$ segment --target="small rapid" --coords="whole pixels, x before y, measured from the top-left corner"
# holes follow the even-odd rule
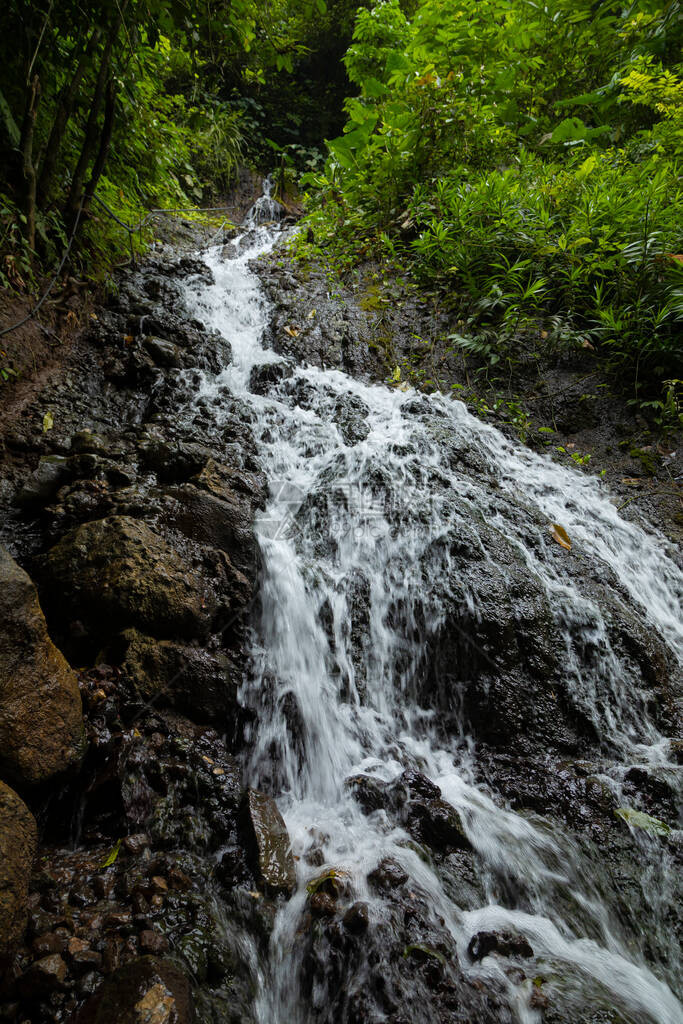
[[[204,254],[215,283],[187,282],[187,302],[197,316],[231,342],[233,361],[217,376],[204,374],[197,400],[208,399],[220,425],[220,396],[226,386],[247,403],[271,497],[256,526],[262,559],[259,605],[253,624],[251,670],[240,695],[255,723],[245,745],[247,781],[274,794],[288,828],[297,867],[298,891],[277,913],[267,962],[255,966],[254,1019],[264,1024],[341,1020],[326,990],[303,985],[304,951],[299,934],[312,880],[332,871],[368,910],[368,959],[387,921],[386,906],[367,878],[386,859],[399,865],[425,918],[445,933],[466,979],[500,993],[510,1020],[531,1024],[544,1020],[539,978],[563,1014],[552,1020],[681,1024],[680,949],[667,903],[674,886],[672,855],[657,837],[635,828],[630,838],[643,862],[641,883],[651,914],[640,925],[620,903],[619,881],[599,862],[599,840],[589,851],[570,830],[542,814],[518,813],[481,777],[478,741],[470,729],[470,678],[483,677],[493,691],[506,666],[503,647],[518,644],[529,619],[545,624],[552,651],[525,652],[540,680],[558,677],[570,714],[592,738],[595,782],[620,803],[625,774],[636,765],[676,772],[669,740],[655,720],[637,655],[629,655],[619,638],[626,622],[656,640],[672,663],[683,657],[683,577],[659,538],[620,518],[602,482],[536,455],[472,416],[458,400],[354,380],[340,371],[292,365],[265,346],[270,310],[250,261],[272,249],[278,236],[269,194],[234,244]],[[477,895],[462,898],[462,865],[434,861],[382,805],[358,802],[358,786],[393,793],[408,769],[429,781],[456,812],[477,863]],[[526,939],[534,955],[523,971],[508,969],[501,957],[467,955],[476,934],[507,931]],[[345,967],[349,990],[367,984],[366,962]],[[499,593],[500,635],[482,629]],[[569,554],[552,538],[552,524],[560,524],[572,540]],[[429,1009],[414,1005],[406,1019],[429,1021]],[[271,383],[254,388],[255,373]],[[546,702],[559,701],[550,684]]]

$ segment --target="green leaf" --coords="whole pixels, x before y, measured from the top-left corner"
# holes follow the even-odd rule
[[[552,133],[550,141],[553,143],[570,143],[584,140],[586,137],[586,126],[580,118],[575,117],[565,119],[556,127]]]
[[[615,815],[623,820],[631,827],[640,828],[654,835],[663,836],[668,836],[671,832],[671,827],[664,822],[643,812],[638,811],[632,808],[622,807],[614,811]]]
[[[598,158],[592,153],[581,165],[576,173],[577,180],[584,180],[595,170],[598,165]]]
[[[118,839],[114,846],[106,858],[99,867],[106,868],[112,865],[116,860],[119,854],[122,843],[122,839]]]

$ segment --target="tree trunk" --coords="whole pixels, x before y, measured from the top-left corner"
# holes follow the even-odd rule
[[[69,226],[73,225],[80,206],[83,185],[87,171],[94,154],[98,139],[97,122],[107,82],[109,78],[109,70],[113,49],[118,38],[119,30],[129,1],[125,0],[119,7],[117,19],[111,25],[102,54],[89,114],[86,125],[81,152],[73,174],[71,186],[65,209],[66,221]]]
[[[42,207],[49,196],[64,131],[70,117],[76,96],[84,75],[91,62],[93,54],[101,36],[101,29],[94,28],[85,48],[82,52],[76,69],[69,83],[65,85],[61,91],[57,108],[43,158],[37,187],[39,205]]]
[[[104,117],[98,152],[93,167],[90,178],[85,188],[83,209],[87,208],[93,195],[104,168],[109,150],[113,128],[116,98],[116,92],[114,80],[110,79],[107,85],[105,103]]]
[[[31,82],[21,140],[21,150],[23,165],[23,174],[26,188],[25,195],[25,206],[27,222],[27,238],[30,249],[35,250],[36,216],[36,175],[33,160],[33,144],[34,130],[40,91],[39,75],[35,74]]]

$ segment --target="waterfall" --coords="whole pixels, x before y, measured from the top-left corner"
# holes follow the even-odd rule
[[[369,945],[386,912],[367,875],[389,857],[406,873],[430,920],[440,922],[467,977],[501,992],[513,1021],[541,1021],[532,977],[546,976],[567,1021],[578,1021],[588,1009],[613,1008],[618,1016],[591,1019],[680,1024],[683,1010],[674,992],[681,979],[674,927],[667,918],[666,895],[672,882],[670,858],[646,832],[634,830],[653,907],[648,936],[636,932],[615,904],[614,880],[602,876],[575,837],[541,815],[515,813],[481,778],[477,745],[464,715],[470,676],[477,672],[496,682],[498,645],[508,643],[525,615],[546,623],[566,702],[591,734],[599,757],[598,782],[618,798],[626,771],[636,765],[672,769],[670,744],[652,716],[637,660],[625,657],[613,623],[629,621],[656,638],[672,661],[683,653],[683,579],[661,539],[620,518],[601,481],[535,454],[472,416],[462,403],[447,397],[358,381],[339,371],[290,365],[265,347],[269,308],[249,261],[272,248],[278,232],[262,222],[276,218],[267,192],[230,255],[215,249],[205,256],[215,284],[188,283],[188,305],[232,344],[233,362],[216,378],[205,373],[197,399],[208,399],[221,426],[220,393],[227,386],[247,402],[271,497],[256,526],[263,566],[249,677],[243,682],[242,701],[255,712],[245,763],[247,781],[274,794],[289,829],[298,872],[298,890],[278,913],[255,999],[254,1016],[262,1024],[332,1020],[316,993],[302,995],[299,929],[310,881],[331,868],[369,912]],[[457,813],[476,858],[482,891],[478,905],[458,901],[455,876],[448,865],[433,865],[406,831],[382,810],[361,806],[348,780],[360,778],[382,790],[396,786],[406,768],[431,781]],[[468,958],[468,946],[477,933],[503,929],[525,938],[533,951],[533,966],[523,972],[505,971],[499,957]],[[506,636],[484,631],[487,594],[525,605],[507,612]],[[253,388],[255,367],[278,366],[266,387]],[[569,554],[551,534],[559,523],[572,541]],[[365,967],[357,967],[348,984],[362,986]],[[428,1021],[417,1006],[406,1019]],[[667,963],[656,952],[666,947],[671,951]]]

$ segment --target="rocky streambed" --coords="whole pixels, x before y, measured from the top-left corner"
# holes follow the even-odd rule
[[[263,794],[248,798],[235,757],[246,724],[236,696],[244,670],[244,638],[257,581],[259,556],[252,528],[254,511],[263,504],[265,483],[254,455],[248,410],[231,397],[231,414],[218,435],[203,412],[184,413],[194,385],[187,367],[217,370],[230,359],[230,345],[179,310],[178,280],[208,271],[200,261],[181,257],[148,261],[139,272],[121,276],[117,298],[92,315],[91,325],[53,381],[31,396],[11,424],[4,423],[2,505],[0,704],[2,793],[0,905],[3,965],[0,1017],[6,1020],[75,1020],[136,1020],[141,998],[162,1019],[192,1020],[193,987],[203,988],[207,1019],[239,1019],[251,1000],[226,921],[225,893],[239,881],[237,917],[254,919],[256,934],[267,935],[271,896],[292,883],[284,869],[258,857],[280,822],[275,805]],[[47,412],[54,426],[43,429]]]
[[[542,496],[560,485],[524,463],[526,495],[492,464],[520,457],[423,396],[372,385],[385,370],[362,328],[364,310],[349,311],[293,273],[282,255],[259,263],[270,306],[236,246],[210,258],[164,253],[121,275],[111,303],[92,312],[91,323],[51,381],[28,391],[2,429],[0,596],[0,1020],[108,1022],[503,1022],[677,1024],[680,945],[680,671],[663,609],[678,584],[674,564],[642,533],[645,571],[665,573],[650,595],[656,626],[638,604],[639,566],[621,572],[607,549],[582,541],[576,526],[573,558],[549,531]],[[213,328],[215,303],[230,298],[232,264],[240,259],[236,338]],[[642,542],[597,505],[591,529],[626,546]],[[354,494],[380,499],[374,537]],[[582,523],[593,496],[577,479],[575,516]],[[249,258],[273,243],[257,232],[240,243]],[[364,528],[349,548],[349,521]],[[443,528],[426,541],[432,516]]]

